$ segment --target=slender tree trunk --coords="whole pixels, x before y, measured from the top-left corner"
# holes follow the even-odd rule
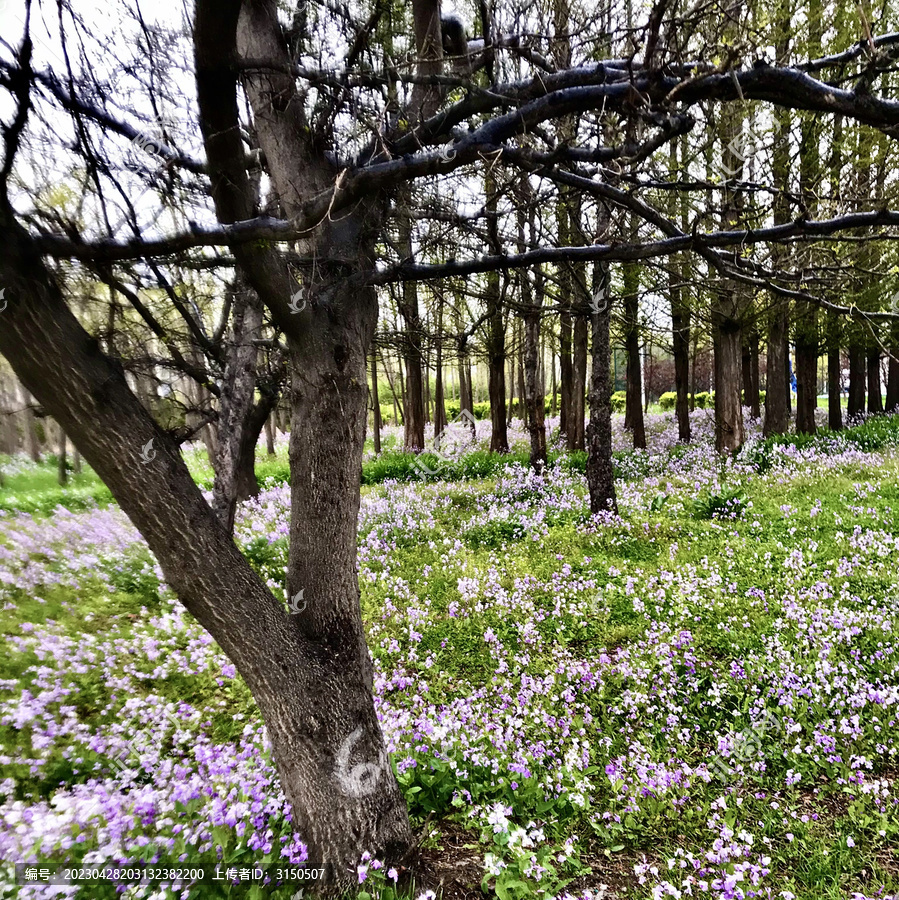
[[[267,455],[272,456],[276,455],[275,436],[275,428],[274,423],[276,416],[275,410],[273,411],[266,421],[265,427],[266,435],[266,445]]]
[[[828,352],[827,360],[828,394],[828,428],[833,431],[839,431],[843,428],[842,407],[841,351],[840,346],[840,325],[837,315],[832,313],[827,316],[827,330]]]
[[[437,325],[435,339],[435,381],[434,404],[434,434],[435,438],[447,428],[447,419],[444,394],[443,363],[443,350],[442,325],[443,317],[442,302],[438,298]]]
[[[371,367],[373,410],[373,441],[374,451],[377,455],[381,453],[381,431],[382,425],[377,374],[377,350],[373,348],[371,355]]]
[[[808,304],[797,304],[796,343],[796,376],[797,380],[796,433],[815,434],[816,428],[814,412],[817,406],[817,369],[818,349],[817,326],[817,309],[807,309]]]
[[[67,437],[65,432],[61,423],[58,423],[58,483],[62,486],[68,485],[67,457]]]
[[[506,359],[505,326],[502,304],[500,272],[488,272],[486,279],[485,302],[488,333],[487,339],[488,387],[492,430],[490,446],[491,452],[507,453],[508,447],[506,412],[505,372]],[[493,252],[502,252],[497,225],[497,191],[493,173],[488,173],[485,186],[489,241]],[[505,271],[502,277],[507,278]]]
[[[890,347],[890,355],[888,365],[888,372],[886,396],[886,412],[891,413],[895,413],[899,412],[899,342],[894,341]]]
[[[847,414],[850,418],[862,414],[865,407],[866,377],[866,362],[864,349],[856,345],[849,348],[849,387],[847,409]]]
[[[772,292],[770,296],[772,307],[768,314],[767,341],[767,365],[765,415],[763,430],[764,436],[787,433],[790,409],[790,392],[788,366],[789,303]],[[775,192],[773,204],[773,219],[775,224],[784,224],[790,220],[790,208],[787,196],[790,161],[789,139],[791,124],[790,113],[777,107],[774,112],[775,128],[775,141],[772,157],[772,181]],[[790,8],[783,0],[778,5],[775,26],[775,55],[778,65],[788,65],[790,33]],[[775,267],[780,268],[785,256],[782,248],[775,246],[772,251]]]
[[[611,397],[610,369],[611,365],[610,326],[611,315],[610,302],[600,302],[597,307],[600,311],[592,315],[592,354],[589,405],[590,417],[586,437],[588,455],[586,473],[592,514],[607,511],[617,513],[612,454]],[[610,296],[608,268],[596,263],[594,274],[594,295],[608,300]]]
[[[211,460],[215,473],[213,488],[213,508],[228,532],[233,530],[237,501],[259,493],[255,477],[255,445],[265,419],[251,423],[256,382],[256,362],[258,351],[255,341],[259,338],[262,325],[262,309],[259,301],[239,275],[233,289],[233,318],[232,341],[229,347],[222,381],[215,455]]]
[[[639,312],[639,270],[637,264],[625,263],[623,267],[624,295],[623,300],[626,358],[626,387],[625,428],[632,431],[634,448],[644,449],[646,445],[642,400],[642,371],[640,355]]]
[[[25,425],[27,436],[27,440],[30,457],[33,462],[37,463],[41,462],[41,450],[39,437],[37,432],[36,419],[33,407],[34,401],[28,392],[23,390],[23,402],[25,406]]]
[[[404,393],[404,423],[405,429],[404,446],[407,451],[420,451],[424,446],[425,422],[426,415],[425,410],[422,347],[422,334],[417,285],[415,281],[406,281],[401,285],[398,306],[405,325],[402,345],[406,374]],[[413,255],[411,218],[402,217],[400,240],[409,260]]]
[[[869,351],[867,355],[867,366],[868,404],[867,409],[869,414],[882,414],[884,410],[882,394],[880,356],[879,350],[875,349]]]

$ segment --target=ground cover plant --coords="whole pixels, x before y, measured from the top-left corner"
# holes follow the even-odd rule
[[[482,889],[505,900],[528,897],[883,898],[899,893],[899,816],[896,789],[899,743],[899,515],[898,419],[873,419],[840,435],[762,440],[755,425],[741,454],[723,459],[713,449],[711,412],[695,411],[693,445],[680,446],[671,414],[649,415],[647,451],[630,451],[619,420],[615,435],[619,515],[590,515],[579,457],[556,456],[544,478],[536,475],[514,454],[485,476],[478,468],[486,428],[452,470],[452,477],[373,478],[363,490],[358,563],[380,725],[421,841],[414,880],[368,856],[358,860],[362,896],[476,896]],[[10,471],[0,514],[0,616],[5,643],[0,659],[0,897],[48,896],[48,888],[13,887],[12,862],[303,863],[306,848],[292,836],[290,811],[278,786],[263,727],[248,691],[227,658],[168,591],[144,542],[116,505],[63,496],[55,509],[16,483]],[[273,475],[258,498],[239,508],[235,536],[252,563],[284,601],[290,486]],[[56,888],[60,896],[246,896],[237,887],[205,885],[200,888]],[[291,897],[296,887],[258,889],[256,896]],[[190,466],[202,485],[205,464],[197,453]]]

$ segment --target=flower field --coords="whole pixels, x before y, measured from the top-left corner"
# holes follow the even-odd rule
[[[899,426],[882,419],[890,440],[840,437],[770,444],[754,437],[735,460],[714,454],[709,412],[695,412],[696,442],[678,446],[672,415],[648,416],[649,451],[629,451],[616,416],[619,516],[589,514],[584,477],[575,461],[560,457],[543,478],[514,462],[485,479],[386,481],[364,487],[359,524],[359,568],[364,617],[376,671],[376,705],[394,766],[422,840],[423,869],[413,883],[366,856],[359,861],[360,890],[370,896],[495,893],[502,900],[525,898],[885,898],[899,893]],[[8,508],[0,518],[0,606],[5,646],[0,654],[0,897],[292,896],[295,888],[147,888],[15,886],[14,862],[298,864],[305,859],[267,752],[264,729],[247,690],[226,657],[169,593],[141,537],[115,505],[32,514]],[[237,540],[271,588],[283,597],[290,488],[273,483],[237,513]]]

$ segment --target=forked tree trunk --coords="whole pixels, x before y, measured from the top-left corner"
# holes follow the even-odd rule
[[[592,352],[589,403],[590,416],[586,434],[588,456],[586,474],[590,498],[591,512],[618,511],[614,483],[612,454],[611,395],[611,353],[610,336],[611,304],[609,300],[609,276],[607,267],[597,263],[594,273],[594,296],[601,298],[597,306],[600,311],[592,315]]]
[[[129,389],[119,366],[109,361],[71,313],[27,235],[8,209],[0,211],[0,278],[8,287],[0,347],[22,382],[66,431],[146,540],[166,579],[187,609],[216,640],[244,678],[263,714],[283,790],[293,810],[295,826],[309,846],[309,867],[325,867],[325,883],[350,886],[361,847],[380,854],[401,855],[411,840],[404,801],[387,765],[371,695],[371,666],[364,640],[355,572],[356,521],[365,419],[364,359],[376,314],[374,295],[358,283],[344,283],[333,301],[354,312],[312,335],[308,346],[292,347],[303,363],[294,366],[293,505],[291,536],[291,588],[306,586],[306,609],[290,616],[261,581],[214,514],[191,477],[175,443],[158,426]],[[362,778],[361,761],[380,767]]]

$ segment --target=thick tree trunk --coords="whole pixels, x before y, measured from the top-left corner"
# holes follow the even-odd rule
[[[365,278],[374,266],[374,248],[387,211],[382,197],[375,195],[360,200],[351,213],[323,221],[314,234],[300,240],[301,253],[318,262],[302,271],[309,304],[294,316],[287,305],[297,286],[286,260],[272,248],[234,245],[234,256],[285,336],[291,367],[291,513],[288,585],[292,614],[281,611],[274,639],[249,651],[237,647],[235,660],[263,711],[282,785],[298,831],[309,844],[309,867],[325,867],[325,885],[344,890],[357,883],[355,865],[362,850],[396,859],[412,842],[404,801],[388,765],[372,697],[372,669],[364,638],[356,570],[356,547],[362,456],[367,415],[366,362],[377,317],[377,297]],[[235,59],[264,59],[272,66],[244,72],[243,81],[254,115],[254,123],[280,203],[287,217],[298,216],[307,199],[333,187],[339,173],[322,149],[312,144],[274,2],[241,3],[236,0],[196,0],[195,29],[198,100],[218,219],[226,223],[253,218],[238,120]],[[227,593],[218,620],[226,623],[232,614]],[[214,553],[199,553],[204,568],[218,556]],[[234,47],[236,16],[240,14],[239,43]]]
[[[814,413],[817,406],[817,363],[818,355],[817,310],[805,304],[797,306],[796,337],[796,373],[797,383],[796,428],[797,433],[812,434],[816,433],[816,426]]]
[[[10,210],[0,210],[0,273],[9,301],[0,331],[0,348],[25,386],[71,437],[148,543],[168,583],[192,615],[215,638],[246,681],[263,714],[282,787],[292,807],[296,829],[309,846],[309,867],[325,867],[325,884],[350,886],[360,849],[397,858],[411,842],[404,802],[387,764],[371,695],[371,668],[364,642],[355,572],[355,545],[364,422],[364,358],[376,312],[374,296],[360,283],[348,284],[339,299],[357,320],[336,322],[326,335],[320,327],[294,367],[293,506],[291,537],[291,586],[296,593],[305,584],[307,604],[301,615],[289,615],[263,584],[215,516],[188,472],[176,444],[158,427],[127,386],[120,367],[109,361],[75,318]],[[366,781],[355,768],[360,760],[374,764]]]
[[[713,308],[714,346],[714,358],[716,449],[720,452],[733,453],[741,447],[745,439],[741,397],[741,385],[742,345],[738,305],[733,290],[724,290]]]
[[[868,387],[867,410],[869,414],[882,414],[884,410],[883,404],[881,378],[880,351],[875,349],[869,351],[867,355],[867,383]]]
[[[597,308],[601,311],[592,315],[592,352],[589,403],[590,418],[586,433],[588,457],[586,474],[590,498],[591,513],[610,511],[618,514],[614,482],[612,451],[611,400],[611,382],[610,378],[611,358],[610,332],[611,302],[599,303]],[[610,295],[608,269],[597,263],[594,274],[594,286],[595,296],[608,300]]]

